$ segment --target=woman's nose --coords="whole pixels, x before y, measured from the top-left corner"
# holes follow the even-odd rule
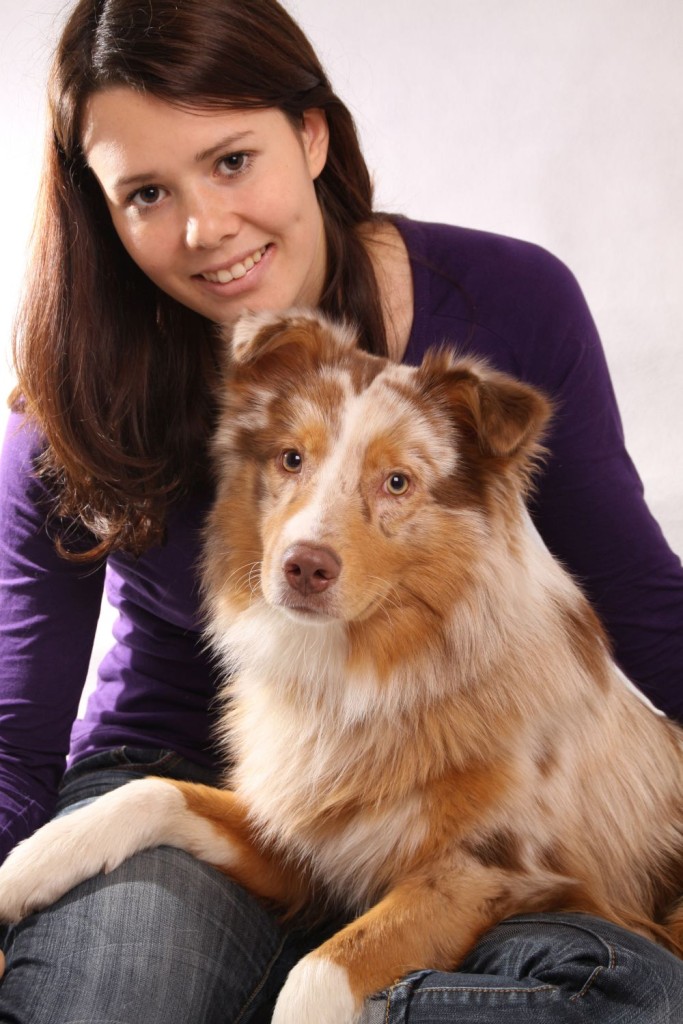
[[[238,228],[238,218],[234,211],[229,209],[215,197],[210,197],[193,203],[185,218],[185,245],[191,249],[212,249],[218,247],[225,238],[235,234]]]

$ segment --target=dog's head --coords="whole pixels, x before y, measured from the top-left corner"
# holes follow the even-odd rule
[[[235,612],[261,599],[297,620],[366,624],[373,619],[436,621],[445,609],[463,596],[493,548],[510,542],[511,525],[522,520],[520,507],[539,448],[539,438],[549,414],[549,403],[538,392],[471,359],[462,360],[446,349],[430,351],[419,368],[399,365],[357,350],[353,330],[308,312],[280,316],[260,314],[240,319],[232,335],[215,450],[219,492],[208,532],[207,574],[209,592],[221,595]]]

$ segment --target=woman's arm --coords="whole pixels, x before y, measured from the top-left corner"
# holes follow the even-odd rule
[[[87,670],[101,602],[104,573],[103,566],[82,565],[62,559],[55,550],[47,521],[51,496],[34,474],[33,463],[41,443],[34,430],[20,415],[11,416],[0,462],[0,761],[0,861],[18,841],[47,819],[52,811]]]
[[[670,548],[646,503],[643,485],[627,451],[621,420],[601,342],[579,287],[567,269],[550,258],[544,288],[544,313],[555,322],[552,334],[536,334],[535,344],[525,376],[537,378],[539,384],[552,394],[557,410],[548,441],[550,456],[542,474],[534,508],[537,525],[549,548],[569,569],[583,587],[607,628],[617,660],[624,672],[661,710],[683,722],[683,570],[680,559]],[[656,416],[656,410],[643,409],[643,415]]]

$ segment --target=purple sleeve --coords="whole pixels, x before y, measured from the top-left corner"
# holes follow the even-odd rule
[[[45,524],[49,496],[33,472],[33,461],[40,441],[21,416],[11,416],[0,462],[0,747],[0,862],[15,844],[47,819],[54,807],[57,786],[63,772],[71,730],[86,675],[102,596],[104,569],[72,563],[57,556]]]
[[[536,498],[536,523],[547,544],[583,586],[608,630],[619,665],[656,706],[671,716],[683,721],[683,571],[679,557],[671,550],[647,506],[641,482],[625,447],[622,426],[603,349],[583,296],[572,275],[561,264],[551,261],[543,312],[549,332],[538,332],[525,376],[532,378],[554,396],[557,411],[548,442],[551,453]]]

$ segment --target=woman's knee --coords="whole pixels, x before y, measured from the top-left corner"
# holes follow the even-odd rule
[[[224,1023],[245,1014],[267,988],[269,973],[278,960],[285,937],[272,916],[246,892],[207,865],[178,850],[164,847],[134,856],[110,874],[93,878],[75,888],[56,904],[9,931],[6,943],[7,971],[0,988],[0,1018],[35,1024],[61,1024],[73,1020],[123,1024]]]
[[[454,973],[423,971],[410,976],[368,1001],[362,1024],[398,1024],[408,1019],[416,1024],[437,1021],[475,1021],[479,1024],[499,1024],[523,1019],[531,1024],[579,1022],[608,1024],[623,1020],[626,1007],[630,1024],[678,1024],[683,1018],[683,963],[658,945],[606,922],[581,914],[535,914],[510,918],[486,934]]]

